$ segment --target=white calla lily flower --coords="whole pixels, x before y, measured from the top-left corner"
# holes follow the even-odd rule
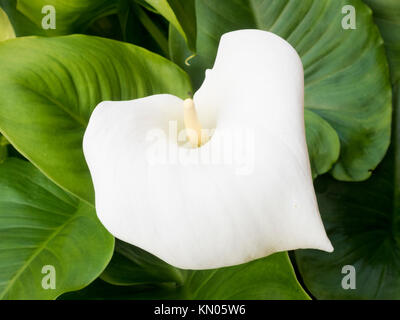
[[[130,101],[100,103],[93,112],[84,137],[83,148],[95,188],[97,214],[101,222],[115,237],[146,250],[174,266],[185,269],[209,269],[241,264],[276,252],[304,248],[313,248],[332,252],[333,248],[325,232],[320,216],[313,186],[305,136],[304,115],[304,80],[302,63],[297,53],[285,40],[271,33],[257,30],[241,30],[222,35],[215,64],[212,70],[207,70],[205,81],[193,98],[184,100],[168,94],[151,96]]]

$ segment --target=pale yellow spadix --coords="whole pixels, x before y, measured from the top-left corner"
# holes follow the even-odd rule
[[[313,186],[305,136],[304,117],[304,79],[302,63],[297,53],[288,42],[271,33],[257,30],[239,30],[222,36],[213,70],[207,70],[204,83],[191,100],[184,100],[171,95],[156,95],[136,100],[119,102],[101,102],[91,116],[83,141],[83,149],[95,186],[97,215],[106,228],[116,237],[150,252],[174,266],[186,269],[209,269],[239,264],[277,252],[302,248],[310,248],[332,251],[332,246],[326,235],[320,216]],[[198,133],[203,129],[215,129],[209,142],[200,141],[201,147],[188,148],[179,141],[180,135],[168,135],[168,147],[164,147],[161,136],[155,140],[163,152],[149,152],[148,132],[169,132],[171,121],[181,131],[189,128]],[[170,154],[175,149],[182,157],[166,158],[170,161],[150,161],[149,156]],[[189,142],[200,144],[189,136]],[[151,135],[152,146],[156,135]]]
[[[192,99],[188,98],[189,99],[184,100],[183,106],[184,112],[184,122],[188,139],[190,143],[193,147],[197,147],[204,143],[202,136],[202,130],[201,125],[198,118],[194,103]]]

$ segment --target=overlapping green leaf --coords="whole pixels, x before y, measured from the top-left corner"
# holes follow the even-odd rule
[[[306,137],[313,178],[316,178],[317,176],[327,172],[338,159],[340,154],[340,143],[339,138],[335,130],[328,123],[315,113],[309,110],[305,110]]]
[[[113,285],[97,278],[93,283],[81,290],[67,293],[59,297],[59,300],[164,300],[177,299],[176,288],[172,285],[168,284],[164,285],[147,285],[121,286]]]
[[[317,195],[323,220],[335,250],[332,254],[328,254],[311,250],[300,250],[296,251],[297,260],[303,280],[314,296],[320,299],[400,299],[400,148],[400,96],[398,91],[394,101],[397,115],[394,121],[394,131],[392,145],[387,156],[368,181],[354,184],[339,182],[325,176],[317,179],[316,184]],[[356,288],[345,290],[342,286],[342,280],[345,275],[340,272],[345,265],[354,266],[356,272],[355,276]]]
[[[100,287],[99,291],[93,290],[90,286],[80,292],[70,294],[68,298],[99,299],[112,299],[114,295],[124,299],[255,299],[309,299],[298,282],[289,259],[286,253],[280,253],[242,265],[232,267],[209,270],[194,271],[190,270],[181,270],[173,267],[153,256],[139,249],[124,243],[117,242],[116,251],[111,262],[102,275],[102,279],[114,285],[123,285],[123,288],[105,284],[101,282],[94,283],[94,288]]]
[[[183,36],[187,43],[190,50],[195,52],[196,40],[196,21],[195,4],[195,0],[183,0],[185,1],[177,0],[142,0],[145,1],[154,8],[169,21],[174,28]]]
[[[0,44],[0,97],[0,132],[27,158],[58,184],[84,200],[93,202],[93,189],[90,176],[82,151],[82,139],[91,112],[98,103],[105,100],[128,100],[159,93],[170,93],[184,98],[191,89],[187,75],[172,63],[141,48],[125,43],[88,36],[72,36],[52,38],[20,38]],[[28,47],[30,54],[25,54]]]
[[[307,295],[301,287],[297,280],[287,253],[277,253],[262,259],[256,260],[242,265],[226,268],[222,268],[213,270],[193,271],[188,272],[185,284],[184,292],[186,296],[192,299],[222,299],[226,300],[247,299],[287,299],[291,300],[302,299],[308,299]]]
[[[0,143],[0,164],[4,162],[6,159],[8,155],[8,153],[7,146],[5,145],[1,145]],[[2,135],[1,138],[3,138]]]
[[[196,27],[196,20],[194,0],[184,0],[186,1],[175,0],[100,0],[12,0],[17,2],[15,14],[20,16],[18,22],[33,23],[36,27],[28,34],[34,34],[52,36],[86,32],[86,31],[94,22],[103,17],[118,13],[122,13],[124,7],[127,14],[129,6],[135,2],[140,4],[147,9],[157,12],[164,16],[180,33],[186,40],[193,52],[195,47]],[[56,15],[56,27],[47,29],[43,28],[42,24],[43,20],[47,21],[48,6],[54,7]],[[142,20],[143,14],[137,14],[136,19]]]
[[[0,7],[0,41],[3,41],[9,39],[15,38],[15,33],[13,28],[5,11]]]
[[[171,28],[171,57],[189,72],[196,88],[200,85],[204,77],[204,69],[212,67],[221,35],[232,30],[254,28],[273,32],[283,37],[295,47],[302,59],[305,72],[305,108],[318,115],[321,122],[314,130],[327,128],[327,123],[335,130],[340,140],[340,156],[332,171],[333,176],[340,180],[363,180],[369,177],[372,171],[382,159],[388,147],[390,139],[391,93],[387,62],[383,46],[383,42],[373,21],[371,10],[359,0],[198,0],[196,4],[197,20],[197,56],[190,61],[191,66],[186,66],[184,61],[190,54],[179,39],[179,35]],[[321,131],[318,136],[325,139],[316,145],[309,145],[311,155],[317,155],[321,146],[331,149],[325,158],[325,162],[320,164],[322,174],[336,159],[336,143],[331,134],[326,135]],[[353,5],[356,10],[356,29],[345,30],[342,26],[342,20],[345,16],[341,10],[346,5]],[[321,162],[321,159],[313,159],[312,162]]]
[[[117,0],[32,0],[17,0],[17,10],[34,23],[37,27],[42,29],[47,36],[64,35],[75,33],[81,33],[86,30],[89,25],[99,18],[117,12],[118,5],[119,1]],[[43,29],[42,26],[42,21],[50,11],[48,10],[48,6],[54,7],[56,24],[55,29]]]
[[[134,14],[134,19],[139,20],[141,24],[146,30],[151,37],[156,43],[161,50],[161,51],[164,56],[168,56],[169,49],[168,45],[168,41],[166,32],[163,32],[162,28],[159,27],[155,21],[148,16],[148,11],[144,10],[138,5],[131,4],[131,9]],[[130,33],[131,34],[135,33],[133,29]]]
[[[23,36],[35,34],[36,35],[44,35],[46,31],[41,28],[42,27],[37,25],[24,15],[16,9],[17,4],[17,0],[0,0],[0,6],[5,12],[7,14],[13,28],[16,36]]]
[[[0,299],[53,299],[65,292],[79,289],[85,286],[95,279],[104,269],[112,256],[114,244],[114,239],[105,229],[97,219],[94,208],[63,191],[48,179],[28,162],[16,159],[10,159],[0,165]],[[48,272],[44,266],[53,266],[55,273],[54,282],[55,288],[47,288],[42,286],[42,281]]]
[[[400,1],[396,0],[362,0],[366,3],[373,9],[374,18],[381,32],[385,42],[385,46],[389,59],[392,81],[393,84],[397,83],[400,79]]]
[[[116,285],[123,285],[123,286],[144,284],[165,283],[174,283],[181,284],[183,283],[184,273],[180,270],[169,265],[160,259],[141,249],[118,240],[116,242],[114,255],[110,263],[102,274],[101,278],[109,283]]]
[[[0,164],[5,161],[8,155],[8,151],[7,147],[8,145],[8,141],[3,137],[5,136],[0,135]]]
[[[163,32],[157,22],[165,19],[152,19],[147,16],[149,11],[140,9],[137,3],[152,11],[156,11],[143,0],[87,0],[83,1],[77,0],[71,0],[67,1],[59,0],[44,1],[40,0],[16,0],[0,0],[0,6],[4,8],[10,16],[18,36],[36,35],[47,36],[56,36],[76,33],[99,36],[129,42],[149,49],[167,55],[168,49],[167,31]],[[47,28],[50,21],[49,6],[54,8],[54,14],[55,29]]]
[[[13,28],[9,20],[7,15],[4,10],[0,7],[0,41],[2,41],[10,39],[15,38],[15,33]],[[8,142],[0,133],[0,163],[4,162],[7,157],[8,153],[7,147],[8,143]]]

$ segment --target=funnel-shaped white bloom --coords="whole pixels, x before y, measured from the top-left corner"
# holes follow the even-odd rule
[[[100,103],[93,112],[84,139],[84,153],[92,176],[95,189],[97,214],[104,225],[115,237],[144,249],[177,267],[191,269],[215,268],[239,264],[280,251],[302,248],[313,248],[329,251],[333,249],[322,224],[313,187],[305,137],[303,101],[304,89],[302,63],[297,53],[286,41],[271,33],[255,30],[242,30],[225,34],[221,40],[214,68],[207,71],[205,81],[193,98],[199,121],[203,128],[215,130],[210,140],[198,148],[188,148],[178,141],[173,129],[175,122],[178,130],[184,129],[183,100],[171,95],[157,95],[131,101]],[[163,138],[163,131],[168,136],[168,145]]]

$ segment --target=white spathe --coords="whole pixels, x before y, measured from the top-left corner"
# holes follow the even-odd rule
[[[205,128],[216,128],[211,140],[199,148],[190,149],[178,144],[171,130],[170,121],[177,121],[178,130],[183,128],[183,99],[170,95],[156,95],[131,101],[100,103],[93,112],[84,137],[83,148],[95,188],[97,214],[101,222],[115,237],[146,250],[176,267],[187,269],[208,269],[240,264],[281,251],[303,248],[313,248],[332,252],[333,248],[325,232],[320,216],[313,186],[305,136],[304,117],[304,80],[302,63],[296,51],[283,39],[271,33],[257,30],[241,30],[222,35],[215,64],[212,70],[207,70],[205,81],[193,98],[201,124]],[[238,163],[188,164],[176,161],[170,147],[163,149],[168,155],[167,164],[158,164],[148,160],[150,147],[161,141],[150,134],[155,129],[164,130],[178,151],[184,151],[189,159],[204,156],[225,142],[226,131],[234,134],[232,148],[248,155],[245,168],[241,168]]]

